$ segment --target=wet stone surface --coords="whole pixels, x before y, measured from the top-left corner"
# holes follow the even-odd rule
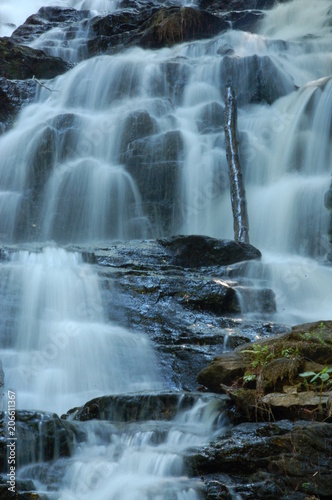
[[[285,327],[260,320],[244,319],[241,315],[237,289],[241,284],[241,279],[227,277],[236,259],[244,263],[248,259],[257,258],[260,254],[255,247],[236,244],[235,242],[210,238],[190,236],[181,236],[160,240],[132,241],[124,243],[115,243],[104,248],[85,250],[84,257],[87,261],[94,264],[99,274],[103,297],[109,319],[129,328],[134,331],[147,333],[160,357],[160,368],[164,379],[168,385],[174,389],[196,390],[198,385],[196,379],[198,372],[210,362],[216,355],[252,340],[256,336],[265,336],[284,331]],[[275,307],[273,294],[268,302],[268,309]],[[73,250],[79,250],[79,247],[69,247]]]

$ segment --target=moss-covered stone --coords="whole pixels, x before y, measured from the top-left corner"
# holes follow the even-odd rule
[[[201,12],[190,7],[187,7],[182,9],[174,8],[167,9],[163,8],[151,16],[151,17],[142,27],[139,45],[148,48],[160,48],[166,46],[171,46],[175,44],[202,38],[208,38],[230,27],[224,20],[206,12]]]
[[[229,371],[229,354],[225,354],[217,358],[206,368],[201,371],[198,376],[198,381],[212,391],[228,393],[238,408],[248,414],[249,418],[270,418],[272,413],[274,417],[293,418],[299,417],[306,418],[330,419],[332,415],[331,410],[332,394],[329,390],[330,375],[327,370],[332,367],[332,320],[295,326],[290,333],[238,347],[231,357],[237,362]],[[302,375],[306,372],[311,372],[319,376],[313,382],[314,375],[306,377]],[[318,375],[325,370],[325,380]]]
[[[21,45],[17,45],[9,38],[5,37],[0,39],[0,76],[9,79],[17,79],[21,80],[30,79],[34,76],[39,79],[50,79],[66,72],[72,67],[72,64],[64,61],[61,58],[48,56],[42,51]]]

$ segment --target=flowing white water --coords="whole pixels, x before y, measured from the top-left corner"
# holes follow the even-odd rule
[[[160,389],[162,385],[155,367],[155,360],[148,339],[142,335],[132,333],[123,328],[106,322],[97,279],[90,266],[83,263],[80,255],[49,247],[40,253],[24,251],[13,254],[11,261],[0,266],[0,300],[6,303],[1,320],[2,347],[0,354],[5,374],[6,388],[15,388],[18,394],[18,407],[26,409],[40,409],[62,413],[71,407],[84,404],[87,400],[109,393],[123,393],[149,389]]]
[[[85,445],[66,472],[63,490],[59,500],[89,499],[94,500],[198,500],[204,497],[202,484],[187,477],[182,456],[188,451],[203,445],[220,432],[222,425],[220,418],[220,404],[216,399],[209,402],[199,400],[191,410],[181,412],[172,422],[149,422],[128,425],[126,432],[119,432],[115,424],[107,429],[101,424],[90,424],[89,442]],[[105,435],[107,431],[110,436],[110,443],[105,445]],[[103,438],[99,438],[102,430]]]
[[[101,56],[82,62],[66,74],[47,83],[48,89],[40,89],[35,103],[22,111],[14,128],[0,138],[0,239],[7,243],[38,240],[46,247],[40,252],[19,251],[0,266],[1,329],[1,352],[7,386],[17,390],[19,407],[62,412],[102,394],[161,388],[152,353],[147,338],[106,322],[96,276],[79,255],[51,246],[49,241],[91,243],[113,239],[143,238],[163,234],[163,221],[157,209],[151,219],[151,199],[147,195],[167,182],[156,174],[166,163],[168,180],[174,174],[176,181],[172,199],[173,213],[167,225],[169,232],[200,233],[222,238],[233,237],[222,120],[225,84],[229,75],[228,64],[239,63],[238,97],[240,105],[238,115],[241,156],[245,171],[251,242],[263,252],[262,262],[249,264],[247,275],[267,284],[276,292],[278,315],[272,318],[291,323],[331,318],[332,269],[322,261],[329,248],[326,235],[329,215],[324,205],[324,194],[329,187],[332,163],[331,120],[332,101],[331,0],[294,0],[268,12],[257,35],[231,30],[211,40],[191,43],[157,51],[134,48],[116,56]],[[64,500],[76,498],[140,500],[199,499],[201,486],[187,479],[182,457],[190,446],[200,446],[214,435],[220,408],[201,401],[190,411],[181,413],[169,429],[165,423],[109,427],[110,442],[100,441],[98,424],[90,428],[88,441],[72,460],[58,495]],[[1,33],[8,34],[14,29],[2,23],[19,23],[43,5],[54,2],[23,2],[1,2]],[[252,56],[258,56],[264,76],[272,72],[267,93],[277,93],[271,105],[248,99],[253,86]],[[60,5],[92,10],[92,14],[115,11],[119,2],[96,0],[73,0]],[[45,47],[50,39],[59,41],[53,53],[75,61],[75,47],[64,53],[62,34],[55,30],[32,44]],[[165,432],[156,444],[156,428]],[[175,136],[177,145],[166,141]]]
[[[23,111],[15,128],[0,139],[0,204],[3,214],[0,223],[0,232],[3,240],[29,239],[90,242],[120,238],[143,238],[162,234],[164,221],[151,192],[173,176],[182,178],[179,186],[161,189],[162,194],[172,191],[173,214],[166,225],[169,232],[200,233],[222,238],[233,238],[222,122],[223,90],[229,74],[228,65],[236,60],[241,70],[238,88],[240,102],[251,93],[253,57],[258,57],[264,74],[271,74],[268,92],[287,93],[271,105],[254,103],[239,107],[240,148],[245,172],[251,242],[265,253],[279,253],[292,269],[294,253],[306,258],[322,258],[328,251],[327,232],[329,215],[323,201],[330,182],[332,156],[331,135],[332,66],[331,45],[331,9],[329,0],[322,0],[314,7],[308,1],[304,10],[301,0],[294,0],[267,13],[258,35],[230,30],[212,40],[181,45],[158,51],[132,49],[120,55],[96,57],[83,62],[71,71],[47,84],[53,90],[41,89],[39,102]],[[332,291],[330,287],[321,290],[312,309],[312,320],[326,310],[325,299]],[[183,146],[176,156],[174,144],[165,149],[164,157],[158,158],[158,150],[169,138],[172,133]],[[158,178],[163,160],[172,173]],[[284,321],[292,321],[291,303]],[[304,302],[311,298],[300,287]],[[320,273],[329,272],[329,268],[320,267]],[[151,221],[151,205],[155,214]]]

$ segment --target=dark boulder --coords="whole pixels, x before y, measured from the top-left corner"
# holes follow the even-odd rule
[[[263,424],[242,424],[235,427],[229,432],[203,449],[193,453],[187,459],[188,466],[196,476],[204,476],[208,489],[212,493],[214,489],[219,493],[223,491],[222,496],[210,496],[207,498],[233,498],[235,494],[243,498],[295,499],[301,500],[319,498],[330,498],[330,487],[332,479],[332,460],[331,456],[332,436],[332,426],[328,424],[322,424],[310,422],[295,422],[282,421]]]
[[[242,58],[238,57],[225,56],[222,62],[221,69],[222,95],[224,95],[226,87],[228,81],[231,80],[239,107],[247,104],[264,102],[271,104],[277,99],[294,91],[296,88],[292,79],[281,67],[277,66],[271,58],[267,56],[261,57],[257,55]]]
[[[203,10],[207,10],[212,12],[229,11],[241,11],[249,9],[270,9],[276,4],[278,0],[246,0],[245,2],[242,0],[199,0],[199,8]]]
[[[94,55],[102,53],[111,53],[120,48],[138,45],[144,48],[150,48],[154,49],[171,46],[175,44],[199,39],[210,38],[220,32],[229,28],[229,22],[207,12],[200,11],[190,7],[180,8],[176,6],[158,8],[156,4],[148,4],[138,9],[128,10],[93,19],[90,23],[90,30],[88,44],[89,55]]]
[[[32,80],[21,81],[15,80],[10,80],[0,77],[0,133],[4,132],[11,127],[17,115],[22,108],[32,102],[34,98],[36,90],[36,82]]]
[[[200,39],[209,38],[229,28],[228,22],[206,12],[201,12],[190,7],[187,7],[182,9],[174,8],[167,9],[163,8],[151,16],[149,20],[144,23],[138,35],[139,37],[138,44],[145,48],[161,48],[167,46],[169,47],[175,44]]]
[[[162,227],[165,233],[169,232],[169,229],[177,223],[176,214],[179,214],[179,189],[181,174],[181,163],[184,144],[180,131],[175,130],[168,132],[147,137],[130,142],[126,150],[121,156],[121,162],[125,164],[128,171],[135,181],[140,191],[142,199],[142,207],[154,227]]]
[[[16,424],[15,431],[19,448],[19,452],[16,457],[18,466],[40,461],[50,461],[60,457],[70,457],[74,449],[74,443],[76,432],[73,425],[63,421],[55,414],[21,410],[17,410],[15,417]],[[0,417],[1,426],[0,441],[0,467],[2,471],[6,470],[7,462],[7,443],[5,434],[7,427],[5,414],[1,412]]]
[[[66,160],[70,158],[75,158],[78,154],[74,147],[76,135],[76,128],[78,125],[78,116],[68,113],[59,115],[45,123],[43,128],[35,132],[33,144],[33,147],[29,149],[26,159],[29,172],[26,189],[17,215],[15,232],[16,238],[20,241],[35,238],[40,228],[43,215],[41,209],[46,184],[58,163]]]
[[[170,420],[176,416],[179,412],[190,409],[198,399],[202,399],[202,394],[198,393],[171,393],[148,393],[135,395],[117,395],[105,396],[91,400],[81,407],[70,410],[62,418],[70,418],[76,421],[85,421],[94,419],[101,420],[106,420],[114,422],[134,422],[152,420]],[[222,406],[225,399],[221,398],[220,402]]]
[[[327,210],[332,211],[332,182],[329,189],[325,194],[324,200],[324,204],[327,209]]]
[[[260,258],[261,254],[256,248],[249,244],[237,242],[230,240],[220,240],[205,236],[195,235],[189,236],[175,236],[165,239],[158,240],[160,244],[167,248],[176,264],[177,265],[190,268],[205,266],[225,266],[242,261]]]
[[[122,135],[122,139],[120,147],[120,151],[126,151],[129,145],[132,141],[146,137],[156,133],[158,129],[157,123],[155,119],[145,110],[138,110],[133,112],[126,118],[124,126]]]
[[[91,56],[106,53],[114,53],[126,46],[135,45],[137,33],[139,32],[140,28],[159,8],[157,4],[150,2],[145,3],[133,2],[129,2],[121,11],[115,12],[106,16],[97,16],[88,22],[89,30],[87,45],[88,55]]]
[[[64,61],[60,58],[48,56],[42,51],[30,48],[26,46],[14,44],[10,38],[6,37],[0,39],[0,76],[9,79],[19,79],[21,80],[30,79],[34,76],[39,79],[50,79],[62,74],[72,68],[72,64]]]
[[[199,132],[203,134],[217,132],[222,132],[224,125],[224,107],[217,102],[212,102],[205,105],[200,111],[196,119],[196,125]]]
[[[332,182],[329,189],[325,194],[324,199],[324,204],[327,209],[329,212],[329,221],[327,235],[330,245],[332,245]],[[328,259],[332,262],[332,253],[331,251],[328,255]]]
[[[139,7],[112,13],[104,17],[98,16],[92,19],[89,23],[89,35],[88,46],[89,56],[101,53],[111,53],[117,48],[124,46],[128,44],[128,38],[137,33],[141,25],[148,20],[151,15],[159,8],[153,4],[148,3]]]
[[[196,310],[209,311],[219,314],[226,313],[239,313],[241,310],[237,294],[235,288],[231,287],[227,282],[216,279],[196,279],[192,278],[189,280],[185,280],[181,283],[181,287],[179,299],[180,303],[186,307],[190,307]]]

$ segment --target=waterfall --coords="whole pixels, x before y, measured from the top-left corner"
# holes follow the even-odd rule
[[[264,14],[257,33],[229,29],[210,39],[184,43],[152,51],[135,46],[115,54],[86,58],[90,21],[96,16],[122,11],[120,0],[16,0],[3,0],[0,6],[0,35],[7,36],[30,15],[43,6],[59,6],[89,11],[69,41],[60,28],[53,28],[29,42],[30,46],[75,63],[70,71],[37,87],[36,100],[20,112],[13,127],[0,137],[0,240],[9,253],[0,263],[0,357],[4,368],[6,388],[16,388],[19,408],[63,413],[98,396],[160,391],[165,389],[156,361],[156,354],[148,337],[108,321],[96,270],[68,245],[83,249],[109,244],[115,240],[143,239],[178,234],[199,234],[228,239],[234,237],[224,139],[224,88],[231,75],[238,104],[238,136],[247,194],[251,243],[262,251],[262,260],[247,263],[241,277],[274,289],[278,312],[269,318],[289,324],[330,318],[330,299],[332,295],[332,268],[327,258],[329,215],[324,205],[324,194],[330,186],[332,159],[332,85],[331,32],[332,12],[330,0],[294,0],[280,4]],[[83,423],[87,438],[65,465],[60,460],[51,465],[59,482],[55,499],[197,500],[203,497],[201,482],[189,479],[185,461],[191,449],[205,444],[222,431],[221,401],[198,397],[190,410],[179,407],[172,421],[105,422]],[[20,470],[21,479],[35,478],[41,492],[46,490],[45,473],[29,465]],[[179,0],[178,5],[197,5],[195,1]]]

